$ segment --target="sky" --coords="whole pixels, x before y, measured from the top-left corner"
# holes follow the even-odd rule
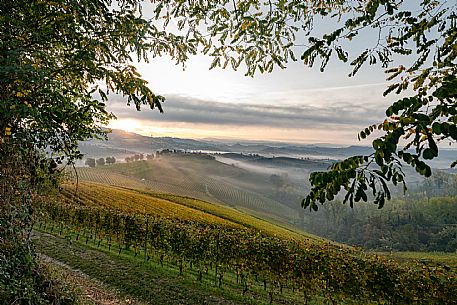
[[[150,136],[167,136],[200,139],[206,138],[275,141],[299,143],[323,143],[353,145],[369,145],[357,140],[357,132],[371,124],[383,122],[386,107],[393,101],[394,97],[383,98],[382,93],[386,87],[383,70],[368,68],[362,71],[354,78],[346,77],[351,68],[333,64],[323,73],[305,66],[301,63],[293,63],[284,70],[276,70],[270,74],[245,77],[243,73],[226,70],[209,70],[210,59],[202,57],[195,57],[188,62],[185,70],[165,58],[158,58],[147,64],[138,65],[139,71],[148,82],[155,93],[165,96],[164,114],[146,108],[139,112],[133,107],[128,107],[120,97],[116,97],[107,108],[117,116],[117,120],[110,122],[110,128],[122,129]]]
[[[291,63],[284,70],[277,68],[270,74],[256,74],[253,78],[244,76],[245,70],[236,71],[219,69],[209,70],[211,58],[200,55],[189,58],[184,70],[181,65],[175,65],[168,57],[154,58],[148,63],[138,63],[137,67],[155,93],[165,96],[164,114],[146,108],[139,112],[133,107],[127,107],[126,102],[119,97],[113,97],[107,109],[117,115],[117,120],[110,122],[109,127],[130,131],[149,136],[166,136],[199,139],[215,139],[276,141],[296,143],[323,143],[345,145],[370,145],[369,141],[361,142],[357,141],[357,133],[369,125],[382,122],[385,117],[385,110],[395,99],[394,95],[385,98],[381,95],[387,85],[382,67],[376,66],[364,66],[355,77],[348,78],[351,68],[348,64],[331,61],[324,73],[315,68],[309,68],[299,61]],[[353,48],[358,51],[375,43],[372,37],[366,36],[353,43]]]

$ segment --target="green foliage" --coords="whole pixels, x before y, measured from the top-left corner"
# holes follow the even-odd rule
[[[81,156],[77,149],[78,141],[105,135],[99,124],[106,124],[113,116],[104,109],[110,91],[126,97],[128,105],[134,104],[138,110],[141,105],[147,105],[151,108],[157,108],[162,111],[161,104],[163,97],[154,94],[131,64],[133,53],[140,59],[147,59],[148,54],[169,53],[179,61],[181,57],[173,35],[162,32],[141,16],[137,1],[116,1],[117,6],[110,1],[30,1],[17,0],[0,2],[0,100],[0,143],[10,140],[31,142],[39,149],[50,148],[61,162],[66,156],[70,161]],[[167,43],[160,42],[163,38]]]
[[[405,251],[434,251],[453,252],[457,251],[457,237],[456,233],[457,213],[455,206],[457,202],[457,197],[442,197],[426,198],[422,196],[408,196],[401,198],[392,199],[392,204],[387,206],[380,210],[372,206],[364,206],[353,210],[337,201],[331,202],[322,207],[320,213],[308,218],[305,229],[313,233],[347,244],[352,244],[375,250],[386,251],[390,250]],[[360,235],[360,231],[365,232]]]
[[[352,39],[368,28],[376,30],[379,36],[378,43],[372,48],[368,48],[350,63],[354,68],[350,75],[355,75],[364,64],[382,64],[388,76],[387,81],[396,81],[389,86],[384,95],[391,93],[410,95],[399,99],[386,110],[387,117],[383,123],[370,126],[360,132],[359,139],[367,138],[375,129],[385,134],[372,142],[374,153],[368,156],[357,156],[334,164],[328,172],[313,173],[309,178],[313,188],[303,201],[302,206],[318,210],[317,204],[332,200],[342,189],[347,193],[344,199],[352,207],[354,202],[367,201],[372,198],[379,208],[383,207],[386,199],[391,200],[389,184],[402,184],[406,191],[405,175],[401,167],[406,164],[413,167],[420,174],[426,177],[431,176],[432,170],[426,161],[436,158],[439,153],[438,142],[456,143],[457,139],[456,67],[457,19],[455,12],[455,5],[444,1],[421,1],[419,11],[413,11],[403,8],[401,0],[398,4],[393,1],[368,1],[364,10],[354,17],[347,19],[344,25],[330,35],[325,35],[320,39],[314,37],[309,39],[311,45],[301,58],[311,66],[317,57],[321,57],[324,68],[333,50],[337,51],[339,60],[347,61],[347,52],[343,50],[344,43]],[[389,67],[392,61],[400,59],[413,63],[408,66]]]
[[[111,165],[115,163],[116,161],[115,157],[106,157],[106,163],[107,165]]]
[[[75,301],[72,296],[64,293],[59,284],[49,278],[47,272],[38,266],[32,244],[29,238],[31,230],[32,208],[31,204],[38,191],[45,192],[56,185],[58,181],[59,173],[56,169],[56,164],[36,152],[33,146],[29,144],[20,146],[0,145],[0,304],[73,304]]]
[[[165,259],[175,260],[182,271],[184,261],[202,271],[215,265],[218,278],[221,282],[225,272],[229,271],[240,276],[242,285],[257,278],[267,280],[272,287],[295,287],[295,291],[305,296],[305,303],[313,297],[322,297],[332,303],[361,302],[371,302],[403,304],[453,304],[452,297],[455,292],[455,273],[447,271],[442,267],[430,266],[419,264],[410,266],[402,265],[383,257],[367,255],[348,248],[342,248],[323,243],[308,244],[279,238],[265,234],[253,229],[243,229],[217,225],[206,224],[193,221],[173,220],[161,217],[148,217],[136,214],[121,214],[114,210],[91,208],[78,205],[70,206],[48,201],[35,207],[41,212],[40,225],[43,229],[63,226],[67,232],[74,232],[84,228],[88,237],[95,240],[104,240],[114,247],[114,241],[120,246],[119,251],[132,247],[136,255],[143,252],[161,262]]]

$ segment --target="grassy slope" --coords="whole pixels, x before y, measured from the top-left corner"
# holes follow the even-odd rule
[[[202,284],[195,280],[195,276],[189,275],[179,276],[178,271],[171,265],[163,269],[153,263],[143,263],[141,259],[135,258],[129,253],[118,255],[103,248],[98,249],[93,245],[86,245],[77,242],[69,243],[66,239],[46,236],[38,244],[41,252],[67,264],[86,273],[92,278],[97,279],[120,291],[122,297],[132,296],[155,304],[253,304],[268,302],[268,296],[258,297],[263,292],[261,287],[251,293],[258,294],[249,298],[242,297],[239,286],[228,287],[230,283],[226,283],[223,290],[216,289],[211,283],[211,276]],[[78,195],[74,196],[72,192],[73,188],[67,186],[66,199],[78,204],[83,204],[108,208],[115,208],[132,212],[180,218],[213,223],[230,226],[249,226],[280,237],[307,240],[314,244],[320,241],[229,208],[199,200],[175,195],[155,193],[148,190],[131,189],[92,183],[81,183]],[[423,254],[414,253],[407,257],[399,259],[408,262],[410,258],[422,258]],[[436,255],[427,257],[430,261],[437,261]],[[295,302],[287,298],[282,303]],[[173,207],[168,210],[166,206]]]
[[[108,251],[105,247],[97,248],[93,245],[88,245],[40,232],[34,232],[34,239],[39,252],[70,267],[74,270],[79,270],[80,274],[90,277],[89,283],[82,283],[80,289],[84,290],[94,282],[102,283],[105,288],[105,293],[110,296],[115,295],[119,299],[127,300],[132,297],[137,300],[132,300],[134,304],[250,304],[266,304],[267,296],[254,295],[242,296],[240,287],[233,287],[227,283],[222,290],[214,286],[209,277],[201,283],[196,280],[196,276],[189,274],[179,275],[179,271],[169,264],[163,267],[151,261],[145,262],[140,258],[135,258],[129,253],[117,255],[115,251]],[[114,303],[95,299],[96,304],[112,304]]]
[[[64,185],[65,195],[67,199],[78,204],[98,206],[106,208],[116,208],[127,212],[142,213],[152,215],[189,220],[193,220],[205,223],[214,223],[232,227],[241,226],[254,228],[270,234],[285,238],[301,240],[326,241],[322,238],[286,227],[272,223],[229,207],[192,198],[169,194],[160,193],[156,193],[146,190],[130,189],[122,187],[105,185],[99,183],[81,182],[78,187],[78,191],[75,196],[74,190],[74,186],[68,184]]]
[[[300,222],[297,199],[297,210],[271,198],[273,191],[273,187],[265,175],[257,174],[216,161],[204,156],[190,155],[176,155],[164,156],[157,160],[128,163],[120,163],[98,168],[77,168],[81,180],[104,183],[132,188],[133,187],[143,189],[147,188],[157,192],[170,193],[196,198],[207,201],[218,203],[237,208],[241,208],[262,217],[266,217],[277,222],[288,223],[296,223]]]
[[[191,220],[209,224],[219,224],[229,226],[236,226],[236,224],[219,217],[181,204],[165,198],[154,197],[140,191],[93,183],[81,183],[78,187],[78,191],[76,194],[72,193],[71,189],[67,188],[66,196],[70,199],[77,198],[81,199],[80,204],[96,206],[111,209],[116,209],[135,214],[142,214],[155,215],[170,218],[176,218],[184,220]]]

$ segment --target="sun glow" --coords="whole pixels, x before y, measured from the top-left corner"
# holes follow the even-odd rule
[[[118,119],[116,120],[111,121],[108,125],[109,128],[123,130],[129,132],[137,132],[142,130],[142,125],[139,121],[132,119]]]

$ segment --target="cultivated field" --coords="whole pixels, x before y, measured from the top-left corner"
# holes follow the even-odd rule
[[[140,161],[128,163],[123,163],[93,168],[80,167],[76,169],[80,180],[151,191],[186,196],[216,203],[249,212],[254,215],[286,225],[299,227],[302,221],[300,217],[301,211],[298,191],[295,200],[278,201],[275,196],[277,192],[268,180],[268,176],[255,173],[219,162],[206,155],[187,154],[164,155],[158,159],[150,161]],[[74,179],[76,175],[70,171],[69,173]]]
[[[63,260],[78,260],[78,265],[84,263],[88,271],[97,269],[97,277],[109,279],[97,265],[106,263],[99,258],[103,257],[119,265],[116,269],[125,267],[129,270],[135,259],[143,259],[145,265],[141,272],[148,276],[148,268],[175,268],[180,277],[191,276],[200,289],[205,282],[230,292],[238,291],[244,304],[270,303],[281,304],[455,304],[457,273],[443,263],[406,260],[370,253],[308,236],[267,222],[224,206],[182,196],[156,193],[150,191],[92,183],[82,182],[75,193],[75,185],[66,185],[60,194],[55,195],[51,201],[48,197],[35,206],[36,229],[63,237],[70,242],[71,251],[67,250],[59,239],[51,242],[45,235],[40,235],[42,251]],[[134,288],[129,284],[132,293],[141,298],[155,287],[153,283],[145,283],[143,288]],[[114,256],[124,255],[131,258],[123,263]],[[80,255],[87,257],[89,262],[82,261]],[[76,257],[72,255],[74,251],[82,253]],[[129,271],[124,271],[125,278],[129,278]],[[110,279],[122,286],[122,282]],[[95,251],[104,251],[99,256]]]

